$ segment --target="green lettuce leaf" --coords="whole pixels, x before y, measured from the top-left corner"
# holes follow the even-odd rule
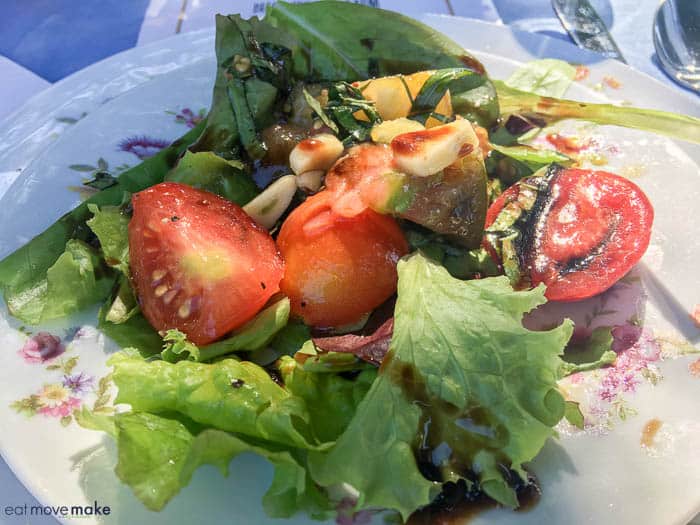
[[[498,105],[495,89],[487,77],[482,64],[455,42],[430,27],[400,14],[345,2],[328,2],[308,4],[278,2],[267,10],[265,21],[296,38],[300,46],[293,51],[294,78],[312,82],[349,82],[387,75],[406,74],[424,70],[455,68],[467,68],[477,74],[453,95],[452,104],[456,112],[489,127],[498,119]]]
[[[508,86],[519,90],[552,97],[562,97],[573,81],[576,73],[576,68],[567,62],[556,59],[541,59],[528,62],[515,71],[505,82]]]
[[[291,356],[301,349],[305,343],[311,339],[311,333],[309,328],[302,321],[292,318],[274,337],[268,345],[281,355],[287,355]]]
[[[130,276],[129,265],[129,253],[128,226],[130,219],[118,206],[104,206],[100,209],[96,204],[89,203],[87,208],[94,216],[85,222],[98,238],[104,260],[108,265],[117,269],[126,276]]]
[[[65,251],[67,242],[72,239],[88,241],[92,233],[85,223],[92,215],[88,207],[91,203],[99,207],[120,205],[127,194],[132,194],[152,185],[162,181],[165,174],[176,162],[179,155],[190,145],[203,129],[203,122],[167,148],[137,166],[122,173],[118,178],[118,184],[101,191],[59,219],[45,231],[0,261],[0,287],[7,303],[26,303],[29,298],[36,295],[46,282],[48,270],[53,266]],[[30,318],[36,319],[39,315],[35,312]]]
[[[558,163],[568,167],[573,164],[573,160],[567,156],[555,150],[539,149],[525,145],[511,146],[503,146],[495,144],[490,144],[491,149],[497,151],[503,155],[525,164],[530,171],[532,173],[545,166],[554,163]]]
[[[527,145],[504,146],[492,143],[490,146],[493,151],[486,160],[486,169],[491,177],[499,178],[502,182],[509,186],[523,178],[531,175],[540,169],[551,164],[555,163],[568,167],[573,164],[573,160],[567,156],[555,150],[538,149]]]
[[[226,159],[240,159],[242,145],[252,159],[261,158],[265,153],[265,147],[258,137],[258,132],[273,122],[284,93],[290,88],[288,74],[291,64],[288,60],[290,51],[298,46],[292,36],[273,27],[267,21],[254,18],[246,20],[236,15],[226,16],[216,15],[216,39],[217,75],[213,91],[212,102],[205,130],[191,150],[199,152],[211,151]]]
[[[313,478],[324,487],[347,481],[360,492],[358,506],[396,509],[405,518],[418,508],[429,503],[439,491],[441,482],[474,475],[482,491],[503,505],[518,506],[501,464],[524,479],[523,463],[532,460],[554,432],[552,427],[564,416],[565,403],[557,388],[561,353],[573,330],[569,321],[547,332],[533,332],[522,327],[522,314],[545,302],[543,286],[527,292],[514,292],[505,277],[466,281],[456,280],[442,267],[418,253],[400,261],[394,333],[391,347],[378,376],[347,429],[329,451],[311,453],[309,462]],[[416,457],[425,459],[445,448],[443,442],[452,450],[436,465],[440,479],[428,480],[421,474]],[[426,422],[431,421],[429,433],[424,433]]]
[[[581,429],[585,429],[585,423],[583,414],[580,409],[579,403],[572,401],[567,400],[566,405],[564,417],[571,424],[577,428]]]
[[[317,448],[320,444],[311,438],[308,424],[309,415],[303,400],[291,394],[275,382],[264,369],[252,363],[226,359],[210,364],[205,364],[183,361],[173,364],[162,361],[148,361],[123,353],[118,353],[110,358],[109,364],[114,367],[113,379],[119,390],[116,403],[129,403],[134,410],[154,413],[175,411],[200,424],[288,446],[295,446],[306,449]]]
[[[561,377],[579,372],[594,370],[602,367],[611,365],[615,363],[618,354],[612,350],[613,338],[611,327],[599,327],[594,330],[587,340],[576,342],[570,342],[566,348],[560,373]]]
[[[79,240],[70,240],[66,243],[65,250],[47,271],[45,278],[37,281],[29,288],[8,297],[8,308],[11,314],[29,324],[35,325],[48,320],[67,316],[75,313],[104,299],[114,284],[114,275],[101,265],[101,259],[92,248]]]
[[[299,510],[304,510],[318,518],[330,517],[331,505],[326,496],[311,482],[304,465],[290,451],[253,445],[234,435],[215,429],[202,429],[198,425],[149,413],[130,412],[113,416],[118,452],[118,461],[115,469],[119,478],[131,487],[137,497],[151,510],[159,510],[184,487],[188,484],[194,472],[202,464],[216,465],[224,476],[228,475],[231,459],[244,452],[253,452],[269,460],[276,467],[272,483],[263,500],[264,508],[270,516],[280,518],[289,517]]]
[[[290,309],[289,299],[285,297],[260,312],[251,320],[228,337],[200,348],[187,340],[186,335],[177,330],[168,330],[164,337],[165,346],[161,355],[165,361],[174,362],[185,358],[193,361],[206,362],[231,353],[243,351],[253,351],[261,348],[268,344],[282,328],[286,326],[289,317]]]
[[[114,301],[102,306],[98,315],[98,326],[103,333],[110,338],[122,348],[134,348],[144,357],[156,355],[162,351],[163,342],[161,337],[145,318],[140,311],[133,312],[129,311],[124,318],[116,317],[113,311]],[[121,321],[118,323],[106,319],[112,313],[113,319]]]
[[[141,311],[127,276],[123,275],[119,278],[117,287],[113,297],[106,310],[104,317],[105,321],[116,324],[121,324],[126,322]]]
[[[279,371],[286,389],[293,395],[305,400],[310,416],[310,425],[313,433],[317,440],[324,443],[334,441],[344,432],[354,415],[358,405],[364,397],[375,379],[377,373],[375,367],[364,369],[355,379],[346,379],[336,374],[318,373],[310,372],[291,357],[285,355],[278,363]]]
[[[184,156],[172,170],[165,176],[165,180],[182,183],[211,192],[242,206],[246,204],[258,194],[257,187],[251,178],[245,171],[245,165],[239,161],[223,159],[211,152],[202,152],[196,153],[186,152]]]

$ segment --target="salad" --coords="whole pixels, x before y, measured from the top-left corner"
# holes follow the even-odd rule
[[[101,185],[103,189],[0,263],[0,285],[11,314],[33,326],[101,303],[98,326],[125,349],[109,357],[123,410],[109,416],[84,410],[76,416],[82,426],[110,433],[118,445],[117,475],[149,509],[158,510],[186,486],[200,464],[217,464],[225,473],[233,456],[254,452],[274,465],[274,479],[262,502],[270,517],[287,517],[301,511],[321,520],[335,516],[339,508],[388,510],[407,520],[418,511],[451,507],[462,501],[489,501],[516,509],[537,487],[527,468],[563,417],[580,425],[581,413],[558,389],[558,380],[574,372],[610,365],[616,358],[610,348],[586,360],[566,355],[574,324],[568,320],[541,332],[523,327],[523,315],[548,301],[577,301],[605,291],[633,268],[648,246],[653,218],[651,203],[632,181],[611,173],[581,169],[569,148],[535,149],[525,142],[549,124],[565,117],[635,127],[700,143],[700,124],[696,119],[650,110],[558,100],[575,75],[573,66],[550,59],[529,64],[506,81],[491,80],[478,60],[439,33],[400,15],[347,3],[321,2],[299,5],[281,3],[268,9],[264,20],[217,16],[217,74],[211,109],[205,121],[164,151]]]

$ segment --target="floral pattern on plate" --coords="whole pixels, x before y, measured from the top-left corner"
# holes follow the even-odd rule
[[[42,365],[47,379],[39,390],[11,403],[10,407],[17,412],[30,417],[41,415],[45,417],[58,419],[63,426],[69,425],[74,419],[73,413],[82,407],[87,407],[97,413],[112,413],[111,375],[107,375],[98,380],[86,371],[79,369],[79,355],[72,355],[72,344],[75,340],[91,335],[92,328],[86,327],[75,329],[69,329],[63,337],[43,331],[33,334],[27,333],[27,339],[22,347],[17,351],[17,355],[27,364],[33,366]]]

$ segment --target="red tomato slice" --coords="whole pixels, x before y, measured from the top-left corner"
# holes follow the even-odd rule
[[[522,228],[519,256],[522,271],[534,286],[543,282],[547,287],[546,298],[557,301],[572,301],[587,298],[605,291],[627,273],[641,258],[649,243],[653,218],[653,209],[648,199],[639,187],[627,179],[607,172],[576,169],[568,169],[556,173],[549,183],[546,199],[541,202],[536,215],[526,218],[532,228]],[[506,190],[489,208],[486,221],[487,228],[493,223],[506,205],[517,200],[521,184],[528,183],[527,179]],[[487,246],[494,255],[493,246]]]
[[[323,191],[309,198],[292,212],[282,225],[277,241],[286,265],[284,278],[280,286],[283,292],[290,298],[292,311],[309,325],[321,328],[337,327],[354,323],[386,300],[396,291],[397,279],[396,265],[399,258],[408,252],[408,246],[402,232],[393,218],[379,214],[368,208],[352,217],[345,217],[332,210],[336,197],[330,191]]]
[[[165,182],[149,188],[132,196],[133,216],[129,226],[130,267],[140,306],[146,318],[157,330],[180,329],[194,344],[203,345],[217,339],[251,319],[278,290],[284,270],[284,264],[272,238],[237,205],[214,194],[177,183]]]

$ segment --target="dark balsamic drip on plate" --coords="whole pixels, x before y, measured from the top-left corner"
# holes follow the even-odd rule
[[[500,507],[500,505],[480,491],[468,488],[466,481],[461,480],[456,483],[447,483],[443,486],[443,490],[433,503],[415,512],[407,521],[406,525],[463,525],[482,512]],[[526,512],[534,507],[538,502],[541,496],[541,491],[535,477],[530,476],[527,482],[522,482],[515,487],[520,507],[515,512]]]
[[[473,460],[479,452],[489,452],[499,465],[506,483],[515,490],[522,511],[532,507],[539,497],[540,491],[535,479],[531,476],[525,481],[506,466],[511,462],[501,453],[509,438],[508,430],[485,408],[469,403],[462,407],[458,407],[432,394],[420,372],[414,365],[403,362],[393,354],[388,353],[380,368],[380,374],[385,374],[390,381],[402,390],[403,396],[420,409],[418,430],[413,449],[418,468],[426,479],[442,484],[442,492],[432,504],[417,512],[407,522],[412,525],[429,524],[459,524],[483,510],[498,507],[497,503],[483,493],[473,469]]]

